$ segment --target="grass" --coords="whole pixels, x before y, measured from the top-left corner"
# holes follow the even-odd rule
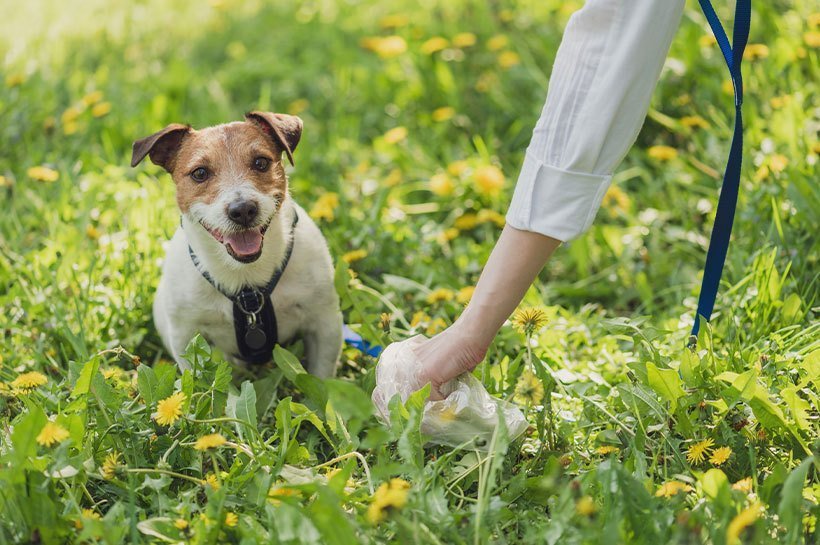
[[[240,542],[323,543],[809,543],[817,541],[820,330],[818,323],[818,49],[820,18],[804,0],[756,4],[745,75],[746,156],[736,226],[715,315],[693,350],[685,348],[734,113],[724,65],[695,4],[688,7],[643,131],[621,168],[592,230],[560,251],[522,303],[547,321],[530,329],[505,325],[476,375],[493,394],[519,402],[533,426],[522,440],[497,436],[487,451],[425,447],[418,429],[421,399],[414,398],[387,428],[376,420],[369,398],[375,361],[351,348],[345,351],[338,379],[321,382],[300,370],[298,345],[277,351],[275,364],[248,374],[234,370],[199,338],[188,349],[196,369],[181,376],[163,351],[149,314],[164,245],[178,223],[171,180],[156,167],[127,168],[131,142],[173,121],[202,126],[237,119],[250,108],[297,113],[306,124],[291,175],[292,195],[317,217],[333,254],[347,323],[381,345],[417,333],[432,334],[456,318],[496,237],[532,127],[543,103],[552,59],[575,2],[514,0],[491,2],[232,2],[84,2],[70,7],[46,0],[20,5],[0,23],[3,80],[0,86],[0,423],[0,543]],[[214,448],[197,449],[199,438],[215,433]],[[178,392],[180,418],[165,400]]]

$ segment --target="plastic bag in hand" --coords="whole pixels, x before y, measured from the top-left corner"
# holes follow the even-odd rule
[[[467,444],[475,448],[486,449],[498,424],[499,412],[503,415],[509,438],[514,439],[527,429],[528,423],[519,409],[512,404],[491,396],[480,382],[468,372],[442,386],[441,391],[447,398],[437,401],[428,401],[425,406],[420,431],[429,437],[430,442],[455,447]],[[384,421],[389,422],[389,412],[388,403],[397,393],[404,404],[411,394],[426,386],[419,377],[420,364],[415,355],[414,348],[427,339],[422,335],[418,335],[407,340],[389,345],[382,354],[376,369],[376,387],[373,392],[372,399]]]

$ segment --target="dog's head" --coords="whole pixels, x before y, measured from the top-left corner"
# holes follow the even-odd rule
[[[136,167],[146,156],[170,173],[176,185],[176,197],[181,212],[209,233],[235,260],[246,263],[253,262],[260,257],[265,232],[287,196],[287,180],[281,158],[284,153],[293,165],[293,152],[301,138],[302,120],[295,116],[266,112],[252,112],[245,115],[246,120],[195,130],[186,125],[173,124],[152,135],[134,142],[131,165]]]

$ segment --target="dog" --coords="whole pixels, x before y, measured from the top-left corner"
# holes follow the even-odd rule
[[[322,379],[334,375],[342,344],[342,318],[333,280],[333,267],[326,241],[312,219],[290,196],[282,154],[293,164],[293,154],[301,138],[303,122],[296,116],[267,112],[249,112],[243,120],[195,130],[189,125],[173,124],[134,143],[131,164],[134,168],[146,157],[170,173],[176,186],[176,199],[181,216],[180,225],[169,243],[153,306],[154,322],[167,350],[182,369],[191,367],[184,357],[185,348],[197,332],[222,351],[232,363],[243,366],[271,361],[274,343],[286,344],[300,337],[304,342],[306,369]]]

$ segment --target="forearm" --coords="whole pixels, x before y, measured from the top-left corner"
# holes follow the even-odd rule
[[[477,343],[486,349],[499,329],[519,304],[524,295],[552,254],[561,242],[556,239],[533,232],[520,230],[508,225],[503,230],[482,272],[471,300],[458,321],[458,325],[466,335],[472,336]]]

